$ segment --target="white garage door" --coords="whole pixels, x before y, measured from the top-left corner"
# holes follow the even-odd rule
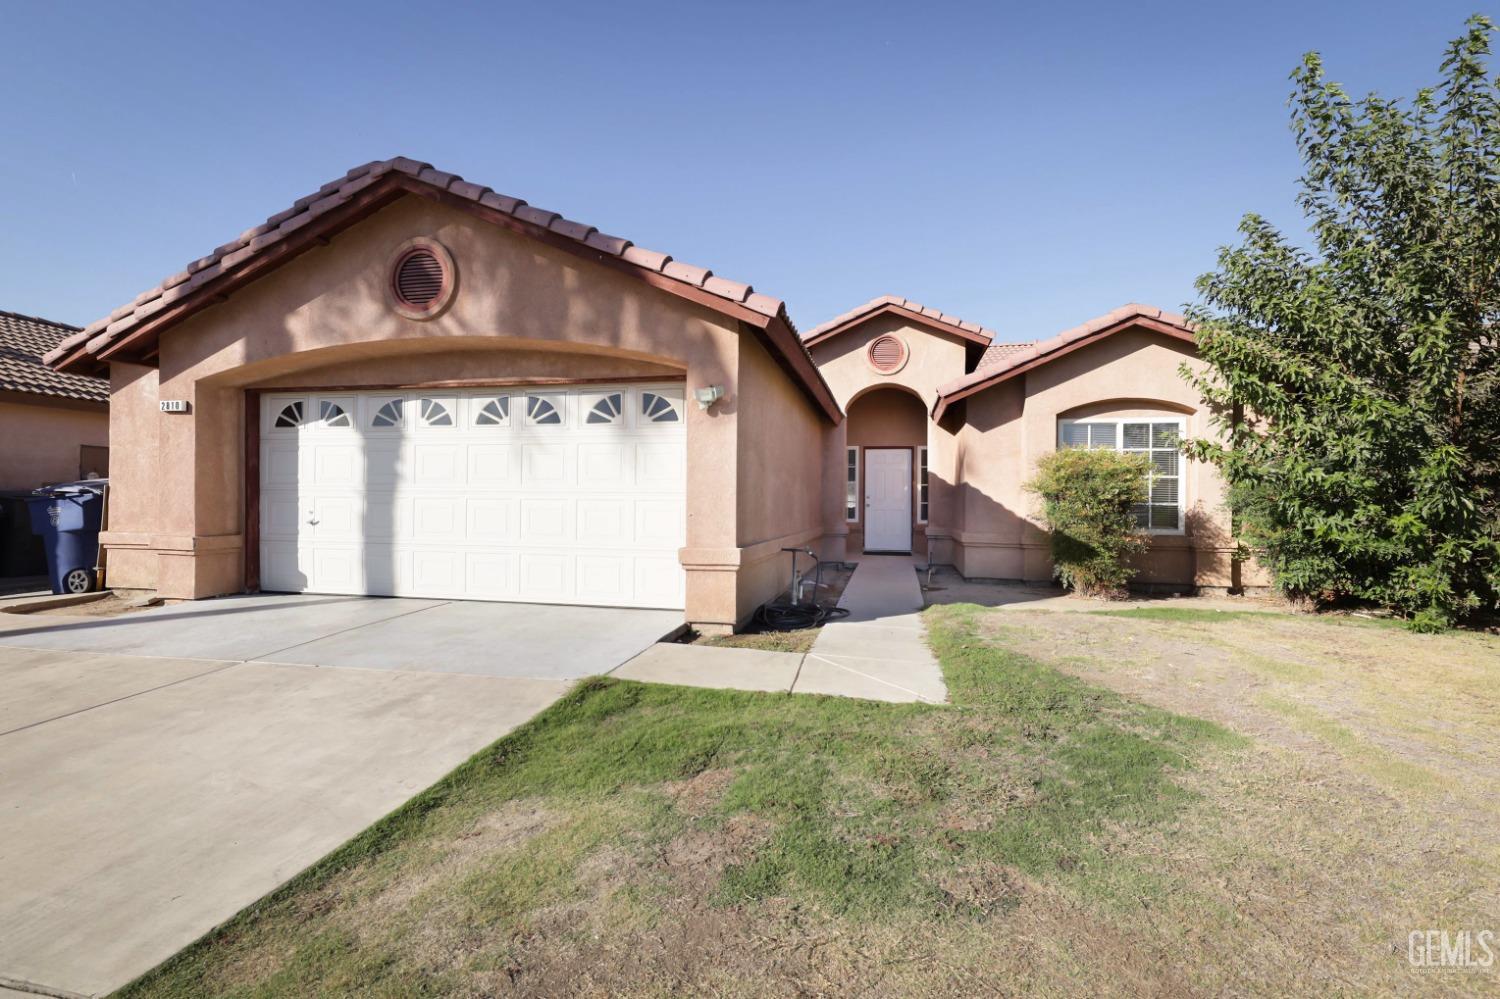
[[[261,419],[261,586],[268,591],[346,593],[682,609],[685,578],[677,557],[685,535],[685,416],[682,384],[604,385],[552,390],[494,389],[451,392],[304,393],[263,395]]]

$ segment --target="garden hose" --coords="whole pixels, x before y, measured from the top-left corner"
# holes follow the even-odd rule
[[[789,598],[770,601],[758,608],[754,619],[762,628],[772,631],[790,631],[816,627],[831,619],[847,616],[849,612],[846,608],[821,606],[817,600],[817,592],[821,585],[821,561],[813,550],[790,547],[781,550],[792,554],[792,565],[790,585],[788,590]],[[804,554],[812,558],[815,566],[813,599],[805,603],[799,600],[800,580],[796,570],[798,556]]]

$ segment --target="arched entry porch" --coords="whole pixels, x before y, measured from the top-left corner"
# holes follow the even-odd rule
[[[918,395],[900,386],[878,386],[858,395],[848,406],[846,446],[846,519],[849,529],[848,550],[851,555],[863,552],[910,552],[924,556],[927,552],[924,483],[928,426],[926,407]]]

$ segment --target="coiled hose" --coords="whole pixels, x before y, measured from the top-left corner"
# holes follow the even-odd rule
[[[770,631],[790,631],[816,627],[831,619],[848,616],[849,610],[835,606],[827,608],[817,602],[817,592],[821,587],[821,574],[822,564],[815,553],[810,548],[804,552],[813,558],[815,567],[813,598],[810,602],[797,602],[793,599],[777,599],[762,605],[756,612],[755,620],[762,629]],[[794,598],[796,591],[801,585],[796,572],[796,554],[803,554],[800,549],[786,548],[782,550],[793,553],[792,584],[789,594]]]
[[[764,629],[772,631],[784,631],[799,630],[818,626],[831,619],[847,616],[849,612],[848,608],[826,607],[814,602],[795,604],[782,599],[761,605],[756,614],[756,620]]]

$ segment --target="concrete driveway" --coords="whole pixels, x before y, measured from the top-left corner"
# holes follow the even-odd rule
[[[681,613],[307,596],[225,598],[103,619],[0,614],[0,986],[57,994],[99,995],[126,983],[308,866],[563,694],[577,677],[610,671],[678,624]]]

